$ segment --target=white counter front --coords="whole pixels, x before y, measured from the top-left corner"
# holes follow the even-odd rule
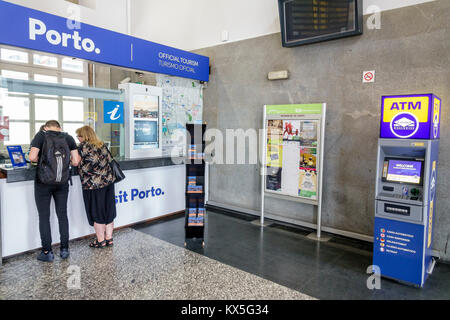
[[[161,167],[130,170],[124,171],[126,179],[115,185],[117,216],[115,223],[116,228],[144,221],[184,210],[185,206],[185,165],[174,165]],[[5,179],[0,179],[1,236],[2,257],[6,257],[41,247],[38,214],[34,198],[34,181],[7,183]],[[70,188],[68,202],[69,233],[71,240],[96,233],[88,223],[84,206],[80,179],[77,175],[73,180],[73,184]],[[51,227],[53,243],[59,243],[59,232],[57,219],[52,199],[51,210]]]

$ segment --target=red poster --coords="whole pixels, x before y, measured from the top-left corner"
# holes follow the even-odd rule
[[[0,140],[1,142],[5,141],[9,141],[9,117],[7,116],[0,116]]]

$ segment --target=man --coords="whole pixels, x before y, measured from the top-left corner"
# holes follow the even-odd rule
[[[35,182],[35,200],[39,216],[39,228],[42,244],[42,250],[37,259],[41,261],[50,262],[54,261],[54,256],[51,245],[52,243],[50,225],[50,208],[51,198],[54,197],[56,213],[58,218],[60,237],[60,255],[62,259],[67,259],[69,255],[69,230],[67,212],[67,202],[69,190],[68,179],[70,175],[69,161],[72,166],[78,166],[80,158],[75,141],[72,136],[62,132],[60,124],[54,120],[50,120],[44,126],[44,130],[39,131],[35,136],[31,143],[29,158],[31,162],[37,162],[38,165]],[[44,155],[41,153],[44,149]]]

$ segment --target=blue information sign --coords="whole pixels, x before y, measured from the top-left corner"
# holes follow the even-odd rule
[[[104,101],[103,107],[104,119],[104,123],[124,123],[124,104],[123,102],[111,101]]]
[[[0,2],[0,44],[8,45],[84,59],[91,61],[146,71],[205,81],[209,81],[209,58],[204,56],[185,51],[93,26],[88,24],[80,23],[58,16],[31,9],[3,1]]]

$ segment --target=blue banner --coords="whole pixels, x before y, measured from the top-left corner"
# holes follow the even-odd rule
[[[83,59],[95,62],[152,72],[205,81],[209,81],[209,58],[207,57],[151,42],[83,23],[76,23],[72,20],[6,2],[0,0],[0,44],[13,46]]]

